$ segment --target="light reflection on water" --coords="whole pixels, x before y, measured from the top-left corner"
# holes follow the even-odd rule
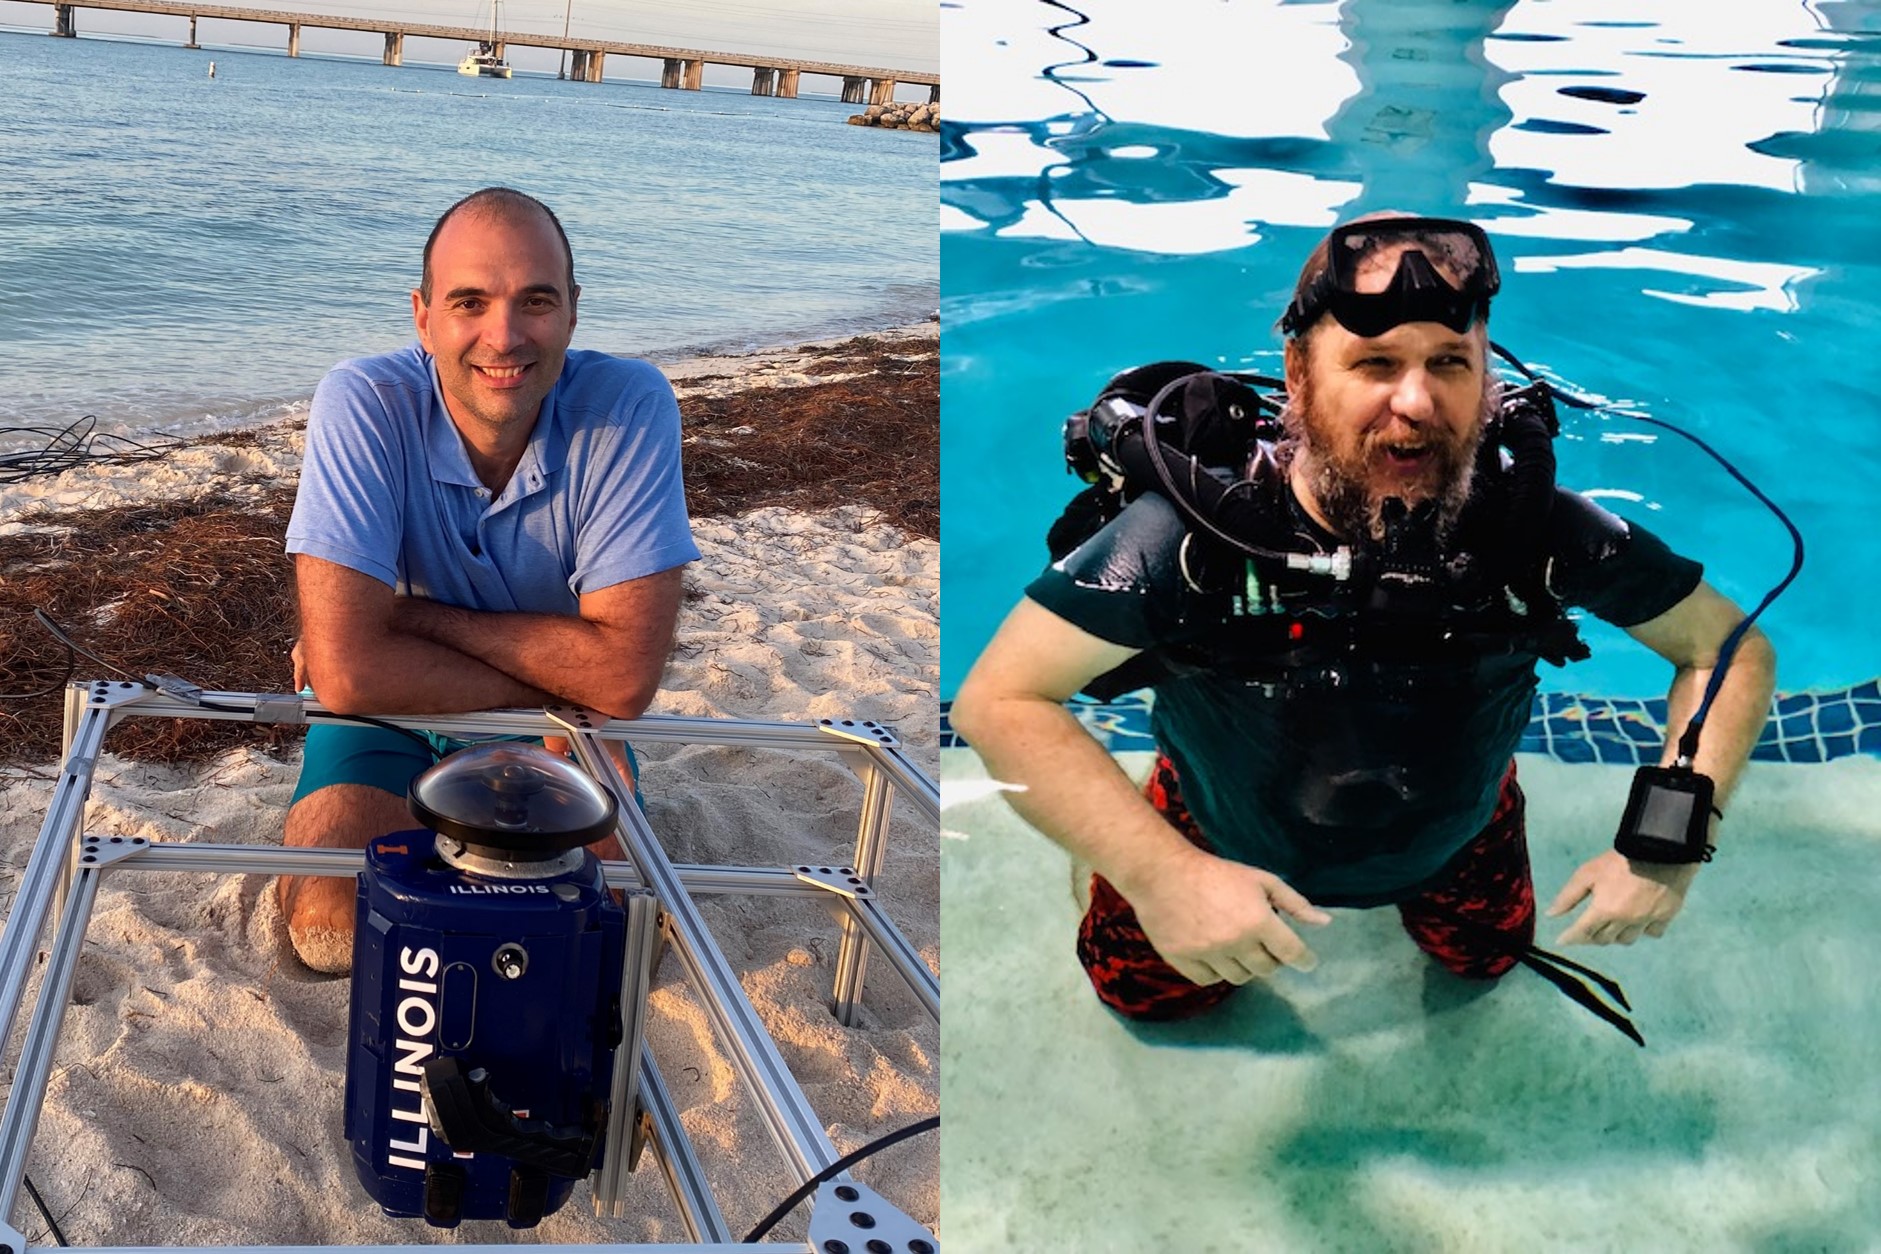
[[[1788,508],[1811,541],[1810,566],[1768,617],[1787,689],[1855,684],[1879,673],[1871,623],[1881,552],[1871,527],[1881,238],[1880,10],[1868,4],[1633,4],[1618,0],[1179,4],[982,4],[946,8],[951,119],[943,143],[944,692],[951,689],[1044,556],[1040,536],[1075,484],[1063,471],[1058,424],[1118,368],[1177,358],[1275,372],[1278,316],[1303,256],[1335,219],[1386,206],[1472,217],[1492,232],[1504,265],[1496,338],[1576,390],[1692,427]],[[1098,1007],[1071,955],[1077,920],[1062,854],[990,796],[958,804],[942,859],[947,995],[943,1201],[954,1238],[988,1250],[1871,1250],[1877,1229],[1877,1114],[1868,1053],[1877,1011],[1869,940],[1881,762],[1859,752],[1819,767],[1761,768],[1732,801],[1726,846],[1663,943],[1574,954],[1624,982],[1650,1048],[1605,1039],[1525,973],[1487,989],[1431,974],[1388,911],[1342,911],[1312,939],[1321,967],[1254,983],[1225,1008],[1188,1024],[1127,1026]],[[1560,477],[1708,561],[1708,577],[1747,607],[1787,569],[1790,545],[1773,518],[1685,442],[1621,420],[1565,414]],[[1613,832],[1629,771],[1524,757],[1530,856],[1544,903]],[[1596,661],[1542,676],[1548,686],[1590,693],[1664,693],[1666,666],[1609,630],[1595,629]],[[945,755],[943,790],[983,769],[961,750]],[[1819,713],[1804,700],[1791,718],[1805,737]]]
[[[1881,369],[1864,346],[1880,328],[1871,298],[1881,274],[1881,118],[1873,4],[1654,6],[1649,18],[1617,0],[1546,3],[1324,3],[1142,8],[1108,1],[1075,6],[961,3],[944,11],[951,93],[942,151],[945,536],[949,626],[943,642],[947,694],[1043,557],[1039,536],[1075,484],[1062,473],[1056,425],[1116,370],[1148,359],[1179,358],[1274,372],[1280,343],[1272,328],[1302,257],[1333,221],[1384,206],[1469,216],[1494,235],[1506,281],[1495,315],[1496,339],[1575,389],[1686,425],[1713,442],[1798,519],[1817,559],[1766,620],[1784,655],[1786,688],[1847,684],[1877,673],[1872,640],[1828,630],[1845,589],[1881,582],[1881,546],[1845,542],[1866,532],[1868,486],[1881,465],[1868,446]],[[1748,607],[1780,576],[1791,555],[1782,528],[1718,468],[1677,440],[1643,441],[1619,418],[1572,417],[1559,447],[1562,481],[1601,492],[1675,545],[1706,559],[1711,581]],[[1663,685],[1659,665],[1594,623],[1595,661],[1543,676],[1550,687],[1643,695]],[[1795,457],[1799,429],[1810,435],[1807,463]]]

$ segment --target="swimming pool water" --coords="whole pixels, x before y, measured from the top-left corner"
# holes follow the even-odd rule
[[[1167,357],[1278,373],[1280,339],[1273,328],[1302,257],[1335,220],[1386,207],[1470,217],[1492,233],[1505,278],[1492,323],[1494,338],[1566,386],[1687,427],[1716,446],[1793,516],[1811,546],[1804,574],[1761,620],[1780,650],[1782,689],[1849,689],[1879,674],[1871,625],[1881,553],[1868,517],[1881,462],[1873,450],[1881,277],[1881,10],[1871,3],[1728,6],[1584,0],[1512,3],[1287,3],[1138,7],[1104,3],[946,6],[942,27],[951,86],[942,146],[943,560],[948,599],[942,690],[950,692],[1044,558],[1042,531],[1077,485],[1063,470],[1058,425],[1119,368]],[[1619,418],[1565,414],[1559,477],[1706,563],[1709,580],[1747,609],[1785,572],[1791,547],[1781,526],[1716,464],[1680,439]],[[1663,695],[1665,664],[1592,619],[1593,660],[1541,676],[1548,691],[1631,699]]]

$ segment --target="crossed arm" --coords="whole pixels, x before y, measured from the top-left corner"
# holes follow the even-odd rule
[[[300,680],[311,683],[323,703],[340,713],[440,713],[541,704],[550,697],[589,706],[617,718],[636,718],[651,701],[670,650],[680,597],[681,569],[675,568],[582,595],[576,616],[472,611],[396,594],[376,578],[303,553],[295,561],[301,611]]]

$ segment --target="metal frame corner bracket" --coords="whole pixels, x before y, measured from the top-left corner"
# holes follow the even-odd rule
[[[809,1245],[816,1251],[848,1250],[854,1254],[886,1248],[896,1254],[938,1254],[940,1247],[936,1237],[866,1185],[841,1177],[818,1186],[808,1228]]]
[[[813,884],[845,897],[854,898],[867,898],[874,894],[869,884],[851,867],[845,866],[839,867],[798,865],[792,870],[796,879]]]
[[[815,723],[821,731],[838,738],[862,744],[890,748],[900,748],[900,742],[892,730],[872,720],[820,718]]]

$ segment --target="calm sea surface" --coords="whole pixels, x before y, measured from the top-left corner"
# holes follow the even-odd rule
[[[346,356],[392,348],[411,339],[409,296],[430,222],[455,198],[496,182],[534,193],[557,210],[570,235],[583,288],[577,347],[669,357],[703,347],[750,347],[926,320],[938,305],[934,136],[846,126],[855,105],[535,78],[479,82],[442,69],[320,58],[187,50],[171,45],[0,33],[0,425],[59,423],[96,413],[105,427],[186,430],[268,415],[306,398],[326,367]]]

